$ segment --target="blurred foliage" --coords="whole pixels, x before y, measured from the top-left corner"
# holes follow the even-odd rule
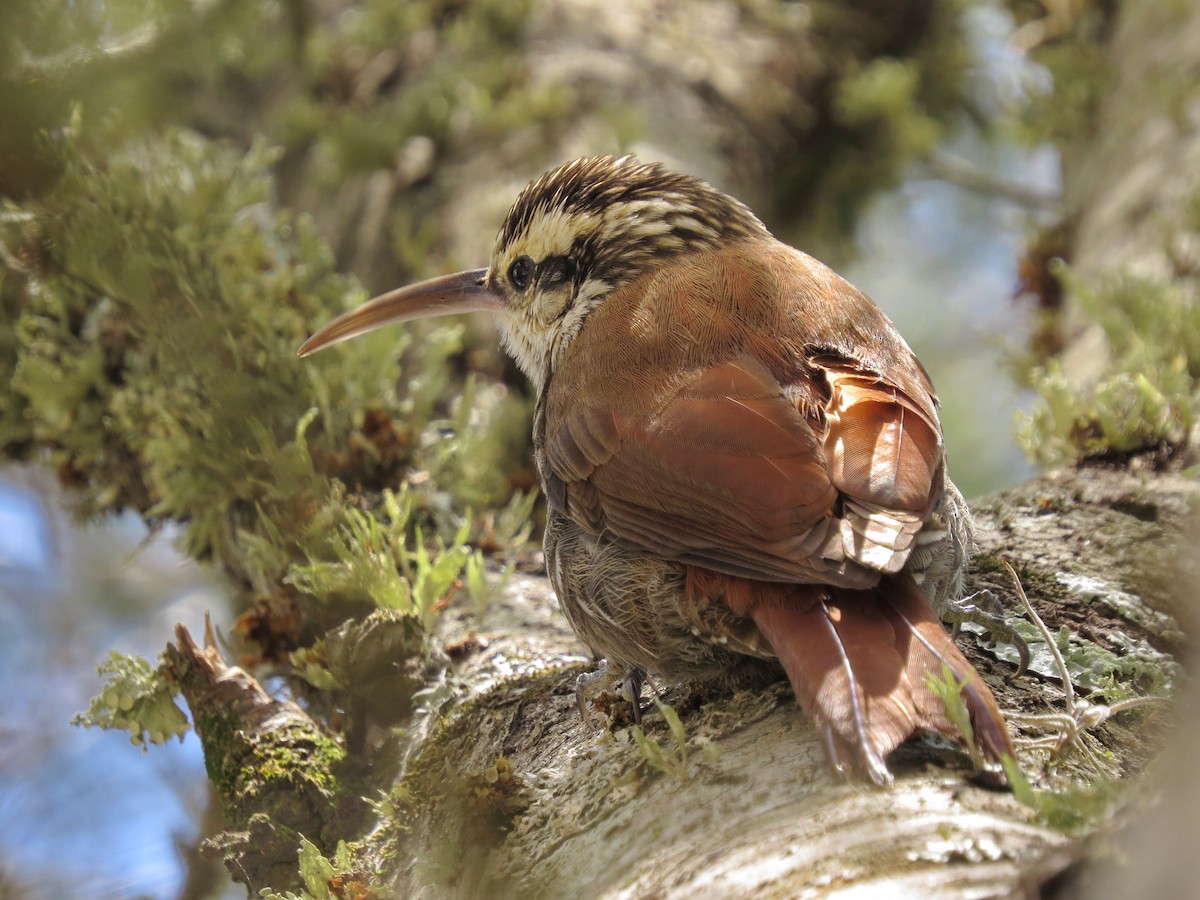
[[[1061,262],[1055,270],[1068,292],[1090,318],[1102,327],[1111,355],[1103,377],[1083,385],[1065,377],[1056,361],[1032,369],[1028,383],[1040,396],[1030,413],[1017,415],[1018,441],[1033,458],[1047,465],[1092,458],[1116,460],[1153,452],[1169,462],[1187,448],[1190,435],[1200,417],[1200,323],[1193,283],[1126,274],[1109,276],[1096,286],[1085,285]]]
[[[935,144],[969,122],[982,127],[986,119],[972,91],[973,51],[964,34],[962,13],[977,0],[925,0],[898,3],[893,0],[820,0],[806,4],[737,0],[741,26],[757,25],[779,42],[770,64],[755,79],[750,101],[737,111],[736,128],[745,130],[746,145],[732,154],[736,173],[751,174],[743,197],[778,235],[835,266],[857,252],[854,238],[859,219],[875,197],[900,183],[913,164],[927,158]],[[741,194],[742,185],[726,185]]]
[[[15,356],[2,361],[11,374],[11,393],[0,415],[0,443],[8,453],[40,447],[88,516],[133,507],[151,522],[168,518],[185,524],[180,541],[189,555],[218,563],[251,591],[277,590],[292,564],[344,566],[346,553],[365,553],[364,545],[348,549],[341,535],[375,509],[380,491],[419,464],[421,436],[426,428],[451,436],[453,423],[431,419],[436,404],[427,397],[396,398],[397,364],[377,341],[359,342],[317,364],[298,363],[293,352],[313,321],[331,317],[354,292],[351,281],[332,272],[332,258],[307,219],[271,210],[268,166],[274,154],[256,145],[245,156],[186,131],[135,144],[97,166],[64,147],[69,160],[55,190],[11,215],[2,232],[9,253],[23,263],[5,279],[6,294],[19,296]],[[420,515],[391,502],[378,512],[401,529],[424,520],[433,531],[463,540],[460,520],[426,493]],[[454,330],[448,340],[427,342],[429,368],[440,373]],[[453,450],[439,447],[438,465],[453,470]],[[349,499],[338,483],[355,486]]]
[[[1028,94],[1009,120],[1021,136],[1031,144],[1052,143],[1062,148],[1083,145],[1095,129],[1099,104],[1111,84],[1108,39],[1115,22],[1116,0],[1089,0],[1067,3],[1049,3],[1044,0],[1006,0],[1006,4],[1019,28],[1013,42],[1030,53],[1049,74],[1052,90]]]
[[[1128,211],[1121,225],[1139,233],[1160,235],[1160,247],[1142,247],[1102,273],[1080,273],[1070,265],[1077,221],[1072,209],[1032,238],[1022,269],[1022,282],[1038,308],[1029,357],[1017,363],[1017,378],[1038,394],[1032,410],[1016,415],[1017,440],[1032,460],[1048,466],[1080,461],[1123,463],[1138,457],[1142,464],[1163,467],[1194,461],[1193,443],[1200,414],[1200,197],[1195,180],[1181,175],[1182,214],[1160,210],[1153,216]],[[1138,21],[1173,22],[1170,12],[1107,1],[1057,5],[1027,0],[1008,0],[1019,27],[1014,40],[1051,74],[1052,90],[1030,96],[1015,116],[1024,137],[1031,142],[1053,141],[1063,154],[1063,170],[1074,172],[1084,191],[1089,170],[1080,158],[1096,154],[1097,128],[1141,127],[1142,118],[1158,114],[1175,121],[1197,94],[1194,79],[1180,78],[1168,61],[1152,67],[1139,58],[1139,107],[1129,112],[1118,107],[1128,103],[1127,90],[1114,100],[1113,35],[1125,15],[1127,31],[1138,35]],[[1065,348],[1069,318],[1077,313],[1101,330],[1095,353],[1104,355],[1095,376],[1064,370],[1058,356]],[[1155,203],[1155,187],[1147,187],[1142,202],[1148,210]],[[1109,197],[1103,201],[1115,210],[1122,204]]]

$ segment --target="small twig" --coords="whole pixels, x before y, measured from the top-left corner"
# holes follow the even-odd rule
[[[970,191],[990,197],[998,197],[1024,207],[1039,209],[1050,207],[1059,200],[1058,193],[1037,189],[1030,186],[996,174],[943,151],[934,151],[926,161],[925,166],[930,175]]]
[[[1028,728],[1055,730],[1059,733],[1020,739],[1024,749],[1047,749],[1052,759],[1060,758],[1070,747],[1078,747],[1087,761],[1099,772],[1104,772],[1099,755],[1086,741],[1097,741],[1089,732],[1102,725],[1112,716],[1137,707],[1167,702],[1168,698],[1156,695],[1126,698],[1111,704],[1094,703],[1084,698],[1076,696],[1067,666],[1054,636],[1031,604],[1015,571],[1006,560],[1001,561],[1013,580],[1020,600],[1028,616],[1043,638],[1052,656],[1061,679],[1065,696],[1065,712],[1034,715],[1010,714],[1009,719],[1015,724]]]
[[[1033,608],[1013,567],[1005,560],[1001,560],[1002,564],[1013,579],[1019,598],[1027,614],[1042,636],[1055,661],[1056,667],[1060,674],[1063,684],[1066,704],[1068,711],[1073,713],[1075,706],[1074,691],[1064,658],[1057,645],[1057,641],[1043,621]]]

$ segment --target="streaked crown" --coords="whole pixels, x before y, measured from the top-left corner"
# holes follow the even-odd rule
[[[493,250],[487,279],[494,290],[505,295],[510,314],[503,333],[508,349],[535,383],[541,385],[592,309],[610,292],[670,256],[715,246],[740,237],[765,236],[767,230],[746,206],[694,177],[670,171],[658,163],[644,163],[631,156],[604,156],[576,160],[546,173],[523,189],[502,225]]]

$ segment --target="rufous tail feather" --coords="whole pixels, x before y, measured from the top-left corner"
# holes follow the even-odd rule
[[[988,760],[997,761],[1006,754],[1016,757],[1003,719],[989,687],[954,644],[908,572],[882,578],[877,587],[866,591],[811,585],[770,584],[705,574],[692,582],[712,595],[716,588],[736,612],[750,615],[784,667],[800,705],[817,721],[835,769],[854,768],[881,785],[892,782],[885,760],[888,754],[917,730],[929,729],[959,740],[964,739],[948,718],[943,701],[928,685],[929,676],[941,678],[947,667],[961,685],[961,696],[969,713],[976,744]]]

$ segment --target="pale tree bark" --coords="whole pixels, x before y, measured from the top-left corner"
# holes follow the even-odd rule
[[[418,827],[402,846],[417,864],[399,876],[398,892],[464,896],[532,892],[541,896],[764,896],[833,895],[870,887],[883,896],[1005,896],[1031,890],[1079,853],[1079,840],[1047,824],[1011,795],[968,783],[965,757],[933,744],[911,744],[892,757],[898,783],[888,791],[841,784],[827,774],[818,737],[783,685],[706,699],[671,691],[687,733],[687,758],[677,772],[662,774],[649,764],[626,732],[596,735],[580,723],[571,688],[576,669],[533,676],[483,692],[424,751],[413,773],[448,762],[468,792],[503,755],[511,764],[511,793],[521,801],[492,846],[465,852],[456,882],[430,885],[419,861],[440,855],[463,823],[438,800],[422,808]],[[1100,647],[1115,633],[1173,649],[1180,635],[1160,612],[1178,599],[1171,582],[1129,552],[1138,546],[1148,559],[1183,560],[1200,487],[1174,476],[1151,479],[1112,470],[1055,473],[977,503],[983,567],[972,586],[991,589],[1016,606],[1011,584],[995,565],[1003,557],[1017,569],[1051,628],[1066,622]],[[1038,674],[1006,682],[1013,669],[968,643],[1005,709],[1038,713],[1061,708],[1061,693]],[[1114,719],[1092,734],[1112,756],[1103,775],[1120,778],[1138,772],[1158,739],[1145,717]],[[1068,750],[1054,779],[1043,778],[1046,753],[1030,752],[1021,761],[1033,780],[1062,788],[1072,777],[1091,783],[1099,776]],[[510,590],[505,607],[546,610],[544,583],[529,580]],[[487,634],[488,650],[512,666],[525,655],[503,626]],[[662,722],[647,726],[651,736],[670,748],[671,740]],[[1093,584],[1085,622],[1078,582]],[[1106,606],[1105,592],[1126,602]]]
[[[817,733],[796,706],[785,683],[703,695],[675,686],[664,693],[681,717],[685,737],[676,738],[663,718],[651,712],[644,727],[657,750],[641,750],[628,726],[609,731],[585,727],[575,704],[574,679],[592,665],[565,627],[544,576],[517,575],[481,618],[447,614],[442,637],[454,651],[458,703],[422,730],[393,795],[403,799],[363,846],[360,871],[382,874],[384,895],[414,897],[543,896],[638,897],[839,896],[870,889],[872,896],[1033,896],[1086,853],[1163,742],[1163,706],[1132,710],[1107,718],[1053,759],[1048,748],[1023,750],[1020,763],[1031,782],[1062,802],[1032,809],[1008,792],[972,782],[967,757],[940,741],[911,742],[890,758],[897,783],[886,791],[840,782],[828,773]],[[1064,625],[1073,633],[1065,648],[1081,687],[1114,655],[1113,677],[1137,680],[1162,670],[1182,644],[1186,597],[1178,585],[1196,583],[1195,539],[1200,486],[1186,478],[1103,469],[1056,472],[983,499],[974,506],[982,540],[972,589],[991,589],[1012,609],[1019,604],[1001,559],[1014,566],[1040,615],[1055,633]],[[1031,673],[1009,680],[1016,666],[999,660],[972,636],[962,640],[1011,721],[1019,746],[1063,727],[1019,718],[1065,712],[1062,686],[1036,641]]]

